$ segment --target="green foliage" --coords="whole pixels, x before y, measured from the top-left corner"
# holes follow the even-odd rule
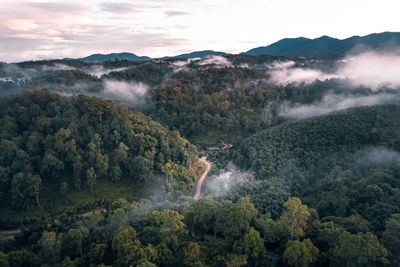
[[[184,226],[185,226],[183,222],[182,221],[184,217],[184,216],[180,215],[177,211],[166,209],[160,212],[158,211],[153,211],[152,215],[156,225],[162,229],[166,229],[171,230],[174,232],[178,231],[183,230]]]
[[[382,239],[382,243],[386,249],[387,248],[390,252],[390,260],[391,264],[395,265],[399,265],[400,263],[400,253],[399,255],[400,247],[400,214],[393,214],[386,222],[386,226]]]
[[[116,256],[116,260],[115,262],[116,266],[128,266],[131,264],[133,264],[139,260],[140,242],[136,237],[136,232],[133,228],[128,226],[128,227],[123,228],[113,237],[112,242],[112,250]]]
[[[86,238],[87,238],[89,234],[89,230],[87,228],[82,226],[83,227],[70,229],[65,236],[64,240],[62,241],[66,244],[64,246],[70,251],[71,251],[72,255],[82,257],[83,253],[84,242]]]
[[[196,157],[196,149],[176,132],[171,132],[142,114],[129,111],[126,106],[114,102],[87,96],[66,97],[43,90],[0,99],[0,119],[8,126],[0,129],[0,141],[2,148],[0,155],[0,195],[3,207],[9,207],[26,210],[39,205],[40,192],[54,185],[58,185],[58,189],[64,192],[59,197],[66,197],[65,187],[60,186],[64,183],[71,185],[69,190],[78,191],[83,187],[95,192],[95,185],[102,181],[129,182],[139,188],[146,184],[155,175],[165,174],[170,176],[171,185],[170,190],[191,190],[194,185],[194,177],[188,168]],[[46,201],[45,208],[50,205]]]
[[[283,259],[289,263],[291,266],[308,267],[311,263],[316,261],[319,252],[318,248],[314,246],[310,239],[307,238],[302,241],[296,240],[289,240],[286,245],[286,249],[283,255]]]
[[[300,199],[296,197],[291,197],[284,205],[286,210],[279,219],[278,222],[287,232],[291,240],[301,238],[305,233],[305,229],[307,225],[307,220],[310,215],[310,213],[307,206],[302,204]]]
[[[58,235],[54,232],[46,232],[46,231],[42,233],[42,236],[38,243],[41,248],[40,255],[41,255],[41,259],[43,262],[52,264],[57,263],[59,259],[62,246],[62,235],[56,236]]]
[[[200,247],[197,243],[191,242],[190,242],[184,252],[184,261],[185,265],[192,267],[199,267],[204,266],[204,265],[201,259],[201,252]]]
[[[379,244],[377,237],[371,233],[359,233],[355,235],[348,232],[345,232],[340,235],[339,240],[339,247],[332,249],[332,266],[380,266],[388,264],[388,252],[383,246]]]
[[[225,221],[225,226],[224,233],[227,238],[231,241],[239,239],[244,233],[248,232],[250,227],[250,223],[256,218],[258,212],[248,197],[243,197],[238,200],[231,208],[229,212],[227,218],[230,219]]]
[[[250,261],[254,263],[260,262],[264,255],[266,251],[263,240],[260,236],[260,233],[257,231],[252,227],[251,227],[248,233],[244,234],[243,238],[235,242],[233,247],[233,251],[238,254],[241,255],[245,255],[249,260]]]
[[[280,197],[267,193],[273,179],[279,180],[280,187],[272,187],[279,191],[279,196],[289,195],[297,196],[311,207],[316,209],[321,218],[330,216],[345,217],[358,214],[369,223],[354,220],[354,233],[372,230],[378,232],[383,231],[385,226],[385,220],[393,214],[400,212],[400,206],[397,200],[397,189],[400,185],[399,161],[395,159],[400,148],[398,135],[395,134],[400,127],[397,117],[400,116],[400,108],[396,105],[356,108],[310,119],[287,122],[264,130],[246,139],[238,146],[234,153],[235,161],[243,167],[254,172],[257,181],[243,186],[236,190],[240,194],[250,195],[256,206],[261,212],[271,212],[273,218],[277,218],[276,205],[272,200],[282,201]],[[358,223],[363,229],[356,230]],[[257,196],[264,196],[260,200]]]

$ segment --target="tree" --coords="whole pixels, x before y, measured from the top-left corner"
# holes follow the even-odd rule
[[[45,154],[41,162],[41,173],[45,175],[54,176],[58,176],[58,173],[59,171],[64,169],[64,163],[55,156],[52,154],[55,154],[55,152],[49,152]]]
[[[216,202],[210,197],[204,197],[192,204],[193,216],[193,222],[196,227],[200,232],[201,233],[201,237],[204,238],[204,235],[208,230],[216,227],[215,223],[216,213]]]
[[[77,267],[79,263],[80,258],[76,258],[73,260],[72,261],[70,257],[66,257],[61,263],[55,264],[55,267]]]
[[[146,260],[144,260],[140,262],[137,266],[138,267],[157,267],[157,265],[153,263]]]
[[[38,242],[40,247],[41,247],[41,252],[40,250],[41,257],[44,261],[44,263],[48,263],[53,264],[57,262],[60,256],[61,249],[62,245],[62,234],[60,238],[55,232],[48,232],[44,231],[41,238]]]
[[[247,259],[244,255],[240,255],[233,254],[229,255],[227,260],[225,260],[225,263],[227,267],[235,267],[246,266],[247,264]]]
[[[165,243],[166,242],[162,242],[156,247],[158,254],[158,262],[159,266],[172,266],[176,265],[176,260],[172,252],[167,246]]]
[[[331,264],[333,266],[379,266],[387,264],[388,262],[387,258],[388,254],[387,250],[379,243],[377,237],[371,233],[366,233],[350,234],[349,232],[345,232],[340,235],[339,240],[339,247],[330,250],[332,255]]]
[[[296,240],[289,240],[286,245],[286,249],[283,255],[283,259],[287,262],[292,266],[306,267],[310,265],[311,263],[316,261],[318,256],[319,251],[317,247],[314,246],[310,239],[307,238],[302,241]]]
[[[119,165],[114,165],[116,166],[112,166],[110,170],[110,176],[112,181],[119,181],[121,178],[122,173]]]
[[[267,243],[275,243],[279,241],[282,234],[281,228],[276,221],[272,219],[270,214],[269,213],[261,215],[257,219],[256,217],[255,224],[256,228],[259,229],[264,237],[264,241]]]
[[[203,262],[201,260],[201,254],[200,247],[197,243],[191,242],[190,242],[184,252],[184,261],[185,265],[192,267],[199,267],[204,266]]]
[[[87,181],[88,184],[92,193],[93,193],[93,189],[95,184],[96,184],[96,174],[93,167],[90,167],[87,171],[86,173]]]
[[[30,206],[33,200],[35,201],[38,207],[40,207],[39,198],[41,180],[39,175],[33,175],[30,173],[25,173],[21,172],[14,175],[11,182],[11,187],[12,197],[16,206],[19,208],[25,209]]]
[[[89,235],[89,230],[85,227],[81,226],[83,227],[78,228],[74,228],[69,230],[66,235],[65,238],[66,247],[67,247],[72,251],[73,255],[80,255],[81,258],[83,254],[84,241]]]
[[[117,266],[127,266],[135,264],[139,259],[139,253],[141,244],[139,240],[138,240],[136,236],[136,232],[130,225],[119,230],[112,240],[112,249],[116,257],[115,264]]]
[[[92,264],[99,264],[105,261],[106,259],[107,244],[103,243],[99,243],[101,244],[96,244],[88,254],[89,259]]]
[[[310,215],[310,213],[307,206],[302,204],[300,199],[296,197],[291,197],[288,201],[283,204],[286,210],[279,219],[278,223],[284,227],[288,232],[291,240],[301,237],[304,235],[307,224],[307,220]]]
[[[390,257],[391,261],[390,261],[392,265],[400,265],[400,252],[399,254],[400,248],[400,214],[393,214],[386,222],[386,228],[383,234],[382,241],[383,244],[391,253]]]
[[[260,236],[260,233],[257,231],[252,227],[251,226],[249,232],[244,235],[243,238],[235,242],[233,247],[233,251],[238,254],[247,256],[247,257],[251,262],[255,263],[260,262],[266,251],[263,240]]]
[[[35,254],[30,251],[23,249],[25,250],[22,250],[12,251],[8,253],[8,261],[11,267],[16,267],[33,266],[37,265],[37,259],[35,255]]]
[[[256,218],[258,212],[248,197],[242,197],[234,204],[228,214],[228,220],[226,220],[225,230],[224,232],[226,237],[232,241],[241,237],[243,233],[245,233],[249,230],[250,222]]]
[[[9,267],[9,265],[8,256],[2,252],[0,250],[0,266],[3,267]]]
[[[166,209],[161,211],[153,211],[152,215],[156,225],[160,227],[162,229],[169,229],[173,231],[174,232],[182,230],[185,226],[183,222],[183,220],[184,216],[173,210]]]

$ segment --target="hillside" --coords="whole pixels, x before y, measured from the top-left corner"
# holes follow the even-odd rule
[[[126,106],[99,98],[82,95],[74,97],[66,97],[42,90],[7,98],[2,98],[0,102],[0,119],[1,123],[0,140],[2,149],[0,153],[1,197],[2,208],[25,210],[37,207],[49,208],[54,200],[41,202],[42,197],[47,199],[49,194],[56,198],[65,197],[70,193],[79,191],[94,192],[103,182],[116,184],[123,183],[138,191],[147,184],[153,182],[154,176],[163,177],[158,185],[171,193],[178,190],[185,192],[192,190],[194,185],[194,176],[188,168],[196,158],[196,149],[176,132],[172,132],[142,114],[129,111]]]
[[[289,194],[298,196],[311,207],[316,208],[321,216],[348,216],[355,212],[361,215],[370,222],[375,231],[383,231],[385,220],[393,214],[400,212],[400,206],[398,202],[398,189],[400,185],[400,139],[398,134],[400,127],[400,107],[392,105],[381,106],[358,108],[305,120],[286,122],[282,124],[262,131],[244,140],[234,153],[235,161],[244,168],[253,171],[257,180],[266,182],[255,182],[253,186],[245,185],[241,190],[253,196],[253,200],[262,208],[269,210],[275,205],[264,192],[262,198],[256,195],[263,191],[262,188],[280,184],[273,194],[280,190],[281,195]],[[382,197],[365,196],[371,190],[377,190],[383,193]],[[277,178],[279,183],[273,181]]]
[[[395,46],[400,45],[400,33],[394,32],[386,32],[382,33],[376,33],[361,37],[359,36],[354,36],[342,40],[326,36],[318,37],[320,38],[310,39],[302,37],[296,38],[286,38],[267,46],[254,48],[244,53],[250,55],[264,55],[291,56],[296,56],[313,57],[330,54],[335,55],[338,57],[342,56],[354,49],[362,49],[366,48],[375,49],[383,49]]]

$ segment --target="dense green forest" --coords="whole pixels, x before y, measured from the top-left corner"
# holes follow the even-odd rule
[[[99,98],[82,95],[75,97],[66,97],[43,90],[2,99],[0,103],[1,139],[0,166],[2,207],[25,210],[35,206],[48,205],[52,203],[40,202],[41,196],[53,190],[62,195],[68,195],[68,192],[76,190],[95,190],[97,182],[106,181],[115,183],[126,182],[139,188],[158,175],[164,174],[169,178],[159,183],[169,192],[180,191],[190,191],[194,185],[194,176],[188,169],[194,162],[197,156],[195,147],[181,137],[178,132],[171,132],[142,114],[129,111],[126,106]],[[8,219],[2,216],[2,220]]]
[[[232,55],[204,65],[203,59],[174,59],[139,62],[120,60],[95,63],[67,60],[24,62],[16,64],[0,64],[0,76],[9,77],[0,81],[0,95],[12,95],[0,98],[0,266],[329,266],[399,266],[400,236],[400,107],[396,103],[398,89],[385,87],[373,89],[338,78],[278,84],[270,79],[277,65],[289,63],[294,70],[303,69],[334,72],[334,60],[264,56]],[[206,186],[219,177],[219,171],[231,160],[242,169],[230,182],[231,186],[228,194],[214,195],[212,190],[206,191],[198,202],[193,199],[195,183],[204,168],[197,160],[198,151],[217,144],[221,139],[233,144],[232,150],[209,153],[208,158],[213,164]],[[317,113],[307,119],[285,116],[284,108],[332,106],[325,100],[332,95],[335,102],[345,99],[367,102],[368,107],[351,108],[321,116]],[[390,104],[376,105],[388,97],[394,100]]]

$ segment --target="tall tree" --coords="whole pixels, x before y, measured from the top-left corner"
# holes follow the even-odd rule
[[[306,267],[311,265],[311,263],[316,261],[318,256],[319,251],[317,247],[315,247],[311,240],[307,238],[302,241],[296,240],[289,240],[286,245],[286,249],[283,255],[283,259],[287,262],[292,266]]]
[[[263,257],[266,252],[263,239],[260,237],[260,233],[257,231],[252,227],[251,226],[249,232],[244,235],[243,238],[235,242],[233,247],[233,251],[238,254],[241,255],[245,255],[250,260],[248,261],[254,264],[259,263],[260,263]]]
[[[305,230],[307,225],[307,220],[310,215],[310,213],[307,206],[302,204],[300,199],[296,197],[291,197],[288,201],[283,204],[286,210],[279,219],[278,223],[288,231],[291,240],[301,237],[305,234]]]

